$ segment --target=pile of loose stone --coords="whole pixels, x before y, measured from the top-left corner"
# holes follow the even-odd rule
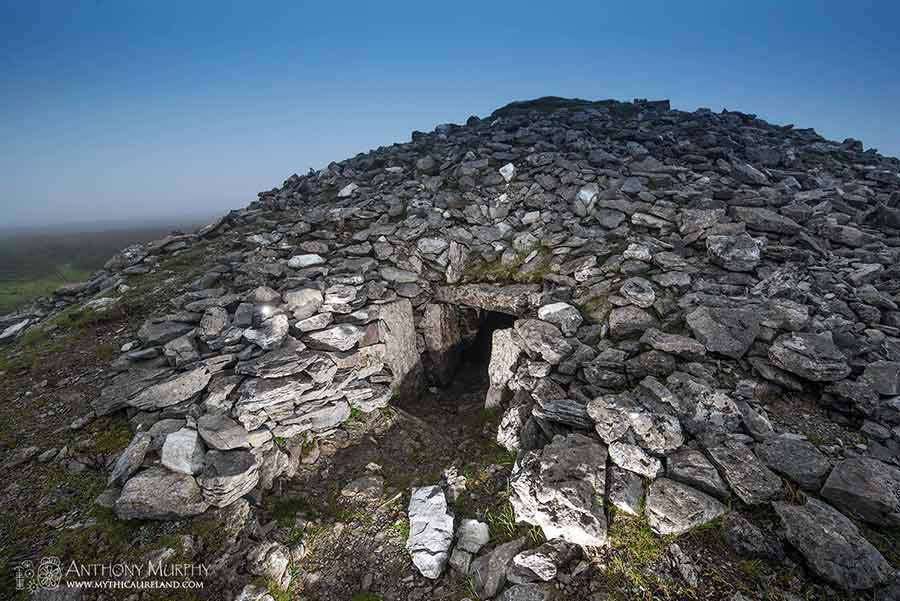
[[[842,589],[894,586],[896,573],[852,521],[900,527],[900,164],[854,141],[829,142],[811,130],[772,125],[743,112],[671,111],[667,102],[589,102],[543,99],[506,106],[487,118],[413,134],[411,142],[377,149],[287,182],[199,233],[165,243],[188,246],[210,238],[225,238],[231,247],[162,314],[146,322],[115,364],[107,387],[93,405],[97,416],[125,409],[138,433],[113,468],[107,497],[121,518],[173,519],[228,506],[292,473],[298,459],[274,443],[275,438],[326,436],[356,409],[367,413],[452,373],[466,308],[517,315],[514,327],[494,332],[486,406],[503,412],[497,441],[519,454],[509,482],[516,520],[540,527],[549,542],[529,551],[517,540],[484,552],[486,526],[468,519],[456,524],[440,485],[412,491],[408,550],[423,576],[438,579],[446,565],[473,575],[481,598],[542,599],[551,597],[556,568],[578,549],[607,544],[605,502],[630,515],[644,512],[655,533],[677,535],[722,516],[733,506],[771,506],[780,521],[779,541],[798,553],[815,575]],[[853,446],[819,448],[797,431],[778,431],[765,408],[771,398],[812,399],[865,441]],[[85,289],[95,302],[146,265],[160,251],[137,247],[120,254]],[[6,322],[6,338],[19,335],[41,317],[28,314]],[[247,586],[242,599],[264,598],[257,587]],[[505,273],[502,281],[484,282],[490,273]]]

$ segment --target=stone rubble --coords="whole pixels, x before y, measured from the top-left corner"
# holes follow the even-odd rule
[[[900,163],[852,141],[830,142],[809,129],[773,126],[745,112],[672,111],[667,101],[625,103],[539,100],[504,106],[489,117],[414,133],[410,142],[377,149],[303,176],[296,175],[203,230],[123,250],[88,282],[60,289],[54,296],[0,320],[0,342],[15,339],[69,307],[122,293],[132,275],[153,272],[161,258],[219,238],[230,246],[205,273],[141,326],[92,405],[97,417],[122,410],[146,426],[113,466],[109,484],[122,487],[114,506],[121,519],[176,519],[234,505],[291,469],[274,439],[326,437],[355,411],[373,412],[397,396],[451,379],[466,315],[500,312],[513,324],[494,332],[486,406],[502,411],[498,442],[519,453],[509,482],[516,521],[539,526],[548,540],[589,547],[607,544],[606,500],[623,511],[638,514],[647,477],[646,517],[657,534],[679,534],[727,513],[722,501],[774,507],[785,529],[784,538],[814,573],[841,588],[864,589],[884,583],[890,570],[849,518],[880,526],[900,525]],[[552,572],[545,562],[519,557],[518,542],[485,553],[459,538],[453,560],[453,518],[440,487],[416,488],[410,501],[410,554],[421,574],[436,580],[447,563],[472,575],[483,597],[545,598],[545,588],[522,581],[500,594],[510,561],[541,578]],[[859,431],[862,442],[826,453],[789,426],[770,418],[772,400],[817,402],[840,423]],[[809,494],[805,505],[786,505],[783,478]]]

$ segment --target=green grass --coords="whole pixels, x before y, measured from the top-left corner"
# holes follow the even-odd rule
[[[528,545],[534,547],[545,541],[542,530],[538,527],[517,523],[512,505],[508,500],[496,507],[485,511],[483,519],[488,524],[492,544],[500,544],[524,537]]]
[[[66,264],[58,267],[51,273],[24,279],[19,279],[0,282],[0,314],[9,313],[40,297],[47,296],[64,284],[79,282],[89,279],[91,271],[75,268]]]

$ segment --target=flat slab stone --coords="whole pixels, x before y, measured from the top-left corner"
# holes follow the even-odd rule
[[[780,502],[772,505],[780,518],[787,541],[802,554],[811,570],[824,579],[842,588],[857,590],[872,588],[888,579],[895,572],[879,551],[860,534],[858,528],[845,516],[829,505],[814,498],[809,498],[805,505],[792,505]]]
[[[681,534],[695,527],[711,521],[725,513],[725,507],[716,499],[694,488],[667,478],[659,478],[650,485],[647,497],[645,509],[651,529],[659,535]]]
[[[740,309],[700,307],[687,314],[686,321],[697,339],[704,344],[708,351],[718,353],[736,359],[742,357],[748,350],[759,333],[759,314],[752,311]]]
[[[183,402],[204,390],[212,375],[208,367],[200,367],[189,371],[178,374],[164,381],[147,387],[127,401],[128,405],[143,410],[153,410],[163,408]]]
[[[851,373],[845,357],[835,345],[830,332],[820,334],[806,333],[789,333],[778,337],[769,348],[768,355],[773,364],[780,368],[809,380],[817,382],[829,382],[843,379]]]
[[[439,486],[413,488],[408,508],[410,530],[406,545],[415,566],[424,577],[434,579],[439,577],[448,561],[454,533],[454,517],[448,512],[447,502],[443,492]]]
[[[200,488],[193,476],[172,471],[160,466],[155,466],[137,474],[126,482],[118,499],[115,504],[115,510],[118,517],[123,520],[140,519],[171,520],[194,516],[204,512],[210,505],[202,496]]]
[[[540,286],[528,284],[517,284],[505,286],[489,284],[466,284],[454,286],[437,286],[434,290],[436,300],[447,303],[468,306],[513,315],[521,316],[539,304]]]
[[[248,433],[239,423],[224,415],[205,414],[197,419],[198,434],[209,447],[219,450],[227,450],[250,447],[250,443]]]
[[[558,435],[542,449],[525,453],[519,463],[519,468],[510,476],[511,500],[517,521],[522,521],[541,527],[547,539],[560,538],[572,543],[587,546],[603,546],[607,539],[607,525],[603,505],[605,490],[607,449],[592,438],[576,433],[565,436]]]
[[[835,466],[821,490],[821,495],[836,507],[873,524],[884,526],[900,526],[900,469],[873,458],[858,457],[844,460]]]
[[[524,346],[533,353],[539,356],[550,364],[555,365],[559,363],[573,352],[573,348],[565,339],[560,329],[551,323],[536,319],[525,319],[515,321],[514,327]]]
[[[813,492],[817,492],[822,486],[831,468],[831,464],[825,456],[810,442],[782,436],[773,436],[768,438],[756,447],[756,454],[768,467],[792,480],[805,490]]]
[[[722,473],[725,479],[738,497],[744,502],[751,505],[765,503],[778,497],[781,492],[781,479],[764,465],[746,445],[733,441],[728,441],[719,446],[707,448],[712,461]]]

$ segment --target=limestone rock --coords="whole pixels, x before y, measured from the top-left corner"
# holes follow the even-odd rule
[[[745,503],[752,505],[770,501],[778,497],[781,492],[781,480],[763,464],[747,446],[739,442],[733,441],[727,441],[720,445],[708,448],[709,454],[713,462],[717,466],[736,495]]]
[[[216,415],[206,414],[197,419],[198,434],[209,447],[219,450],[227,450],[250,447],[248,433],[239,423],[224,415]]]
[[[211,450],[206,455],[206,468],[198,479],[205,499],[211,504],[217,507],[224,507],[229,505],[252,490],[259,480],[259,472],[256,458],[251,452],[242,450],[224,451]]]
[[[659,478],[650,485],[645,508],[650,526],[656,533],[662,535],[681,534],[695,527],[711,521],[725,513],[725,508],[719,501],[700,491],[678,482],[664,478]]]
[[[858,457],[843,460],[835,466],[821,490],[821,495],[837,508],[873,524],[891,527],[900,526],[900,469],[873,458]]]
[[[831,468],[830,462],[816,447],[807,441],[781,436],[773,436],[768,438],[756,447],[756,454],[768,467],[792,480],[805,490],[813,492],[817,492],[822,486]]]
[[[453,540],[453,517],[449,512],[443,491],[437,486],[413,488],[408,509],[410,530],[405,549],[411,554],[413,563],[424,577],[432,579],[438,578],[448,561],[450,548]]]
[[[736,359],[742,357],[748,350],[759,333],[759,317],[756,313],[743,309],[732,309],[699,307],[686,316],[686,321],[697,339],[705,345],[706,349]]]
[[[163,465],[173,471],[194,475],[203,470],[204,464],[205,449],[200,441],[197,431],[189,428],[183,428],[177,431],[167,435],[162,446],[161,459]]]
[[[820,334],[804,333],[791,333],[780,336],[774,341],[768,352],[770,360],[780,368],[815,382],[828,382],[842,379],[851,373],[845,357],[835,345],[830,332]]]
[[[886,580],[894,572],[879,551],[860,535],[857,527],[847,518],[829,505],[810,497],[803,506],[775,502],[773,506],[783,525],[787,541],[803,555],[810,568],[822,578],[842,588],[856,590],[872,588]]]
[[[587,546],[602,546],[606,541],[606,518],[602,507],[605,490],[607,450],[604,446],[581,434],[571,434],[565,437],[558,435],[541,450],[527,452],[519,461],[518,468],[510,477],[511,501],[517,520],[541,527],[547,539],[559,538],[575,544]]]
[[[471,566],[471,572],[476,592],[480,598],[489,599],[495,596],[505,584],[507,571],[514,556],[524,547],[525,543],[523,537],[500,545],[474,561]]]
[[[514,325],[515,330],[528,350],[554,365],[559,363],[573,352],[572,347],[564,338],[559,328],[549,322],[533,319],[517,320]]]
[[[194,516],[204,512],[210,505],[203,497],[195,479],[189,475],[171,471],[161,466],[156,466],[140,472],[126,482],[118,499],[115,504],[115,511],[119,518],[124,520],[141,519],[171,520]]]

